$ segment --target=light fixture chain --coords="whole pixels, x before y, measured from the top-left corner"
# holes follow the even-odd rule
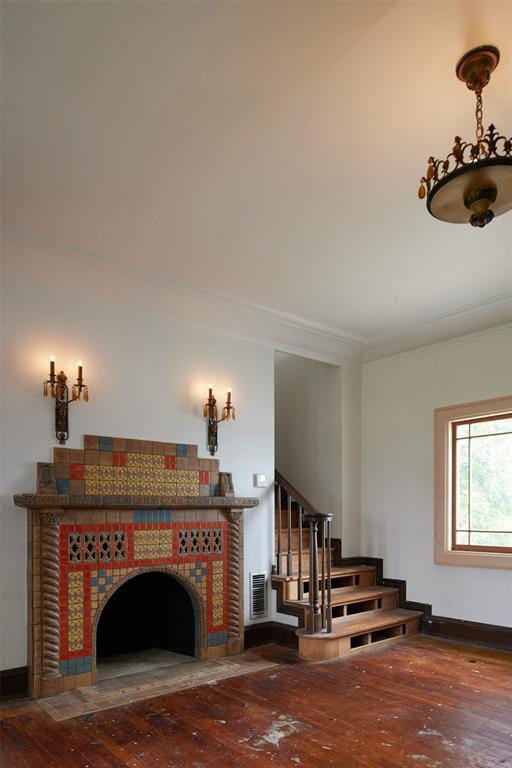
[[[481,89],[476,89],[476,108],[475,112],[476,122],[476,137],[478,146],[480,151],[483,149],[482,142],[484,134],[483,123],[483,111],[482,94]]]

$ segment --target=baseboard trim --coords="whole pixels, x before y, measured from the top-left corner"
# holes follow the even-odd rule
[[[400,606],[412,610],[423,610],[422,630],[424,634],[459,641],[482,645],[501,650],[512,652],[512,627],[508,627],[432,615],[430,605],[406,600],[406,582],[402,580],[381,578],[378,583],[398,588],[400,592]],[[245,647],[250,648],[270,643],[274,643],[293,648],[298,648],[298,639],[295,633],[296,627],[279,622],[268,621],[245,626]],[[28,668],[24,666],[0,671],[0,700],[28,694]],[[356,559],[361,564],[374,564],[373,558],[346,558],[343,564],[355,564]]]
[[[22,666],[24,667],[13,668],[5,670],[0,670],[0,699],[4,699],[22,695],[27,695],[28,691],[28,670],[27,666]]]
[[[250,648],[269,643],[275,643],[294,648],[298,648],[298,639],[296,633],[296,627],[279,622],[269,621],[256,624],[246,625],[244,629],[245,635],[245,647]]]
[[[423,632],[428,635],[436,636],[483,645],[497,649],[508,651],[512,651],[512,627],[507,627],[432,615],[424,617],[423,624]]]

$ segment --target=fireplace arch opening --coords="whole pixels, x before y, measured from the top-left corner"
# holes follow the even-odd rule
[[[120,585],[109,598],[102,609],[97,621],[96,636],[96,659],[98,663],[104,658],[159,649],[187,656],[200,656],[199,628],[196,618],[197,613],[191,593],[178,578],[164,571],[148,571],[133,576]]]

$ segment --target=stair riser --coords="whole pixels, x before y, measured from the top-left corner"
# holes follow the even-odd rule
[[[291,537],[291,546],[292,550],[299,550],[299,542],[300,538],[298,532],[294,530]],[[302,549],[309,547],[309,529],[303,529],[302,542]],[[282,550],[286,550],[288,546],[288,537],[286,529],[283,529],[281,536],[281,544]],[[275,549],[277,552],[278,542],[278,536],[276,532],[275,537]]]
[[[338,618],[355,615],[362,616],[367,612],[379,610],[381,611],[392,610],[398,607],[398,598],[396,594],[368,600],[363,602],[332,606],[332,618]],[[306,610],[304,624],[307,629],[311,629],[310,622],[310,617],[309,610]],[[308,599],[307,593],[303,599]]]
[[[372,586],[375,582],[375,576],[374,572],[365,572],[348,576],[337,577],[332,579],[332,588],[349,586],[353,587],[362,586]],[[286,582],[282,585],[283,592],[282,593],[283,600],[287,601],[299,599],[298,592],[298,580],[294,581]],[[305,591],[309,591],[309,580],[306,576],[304,580],[305,587]]]
[[[302,554],[302,570],[303,576],[307,577],[309,575],[310,555],[309,550],[303,551]],[[299,569],[299,556],[298,552],[292,552],[291,557],[291,575],[298,575]],[[288,557],[287,553],[281,553],[281,574],[287,574],[288,564]],[[319,560],[319,568],[321,568],[321,557]],[[276,554],[276,564],[278,559]],[[331,559],[331,565],[332,563],[332,557]]]
[[[384,629],[376,629],[371,632],[353,636],[328,638],[304,634],[299,636],[299,656],[303,659],[309,661],[317,661],[337,658],[359,649],[400,637],[417,634],[419,630],[420,619],[416,618]]]

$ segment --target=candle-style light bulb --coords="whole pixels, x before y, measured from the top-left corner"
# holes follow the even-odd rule
[[[55,375],[55,356],[53,355],[51,355],[49,359],[50,363],[50,375],[53,376]]]
[[[228,388],[227,393],[227,402],[229,406],[231,403],[232,389],[230,388]]]
[[[77,362],[78,370],[78,379],[81,383],[83,372],[83,364],[82,360],[78,360]]]

